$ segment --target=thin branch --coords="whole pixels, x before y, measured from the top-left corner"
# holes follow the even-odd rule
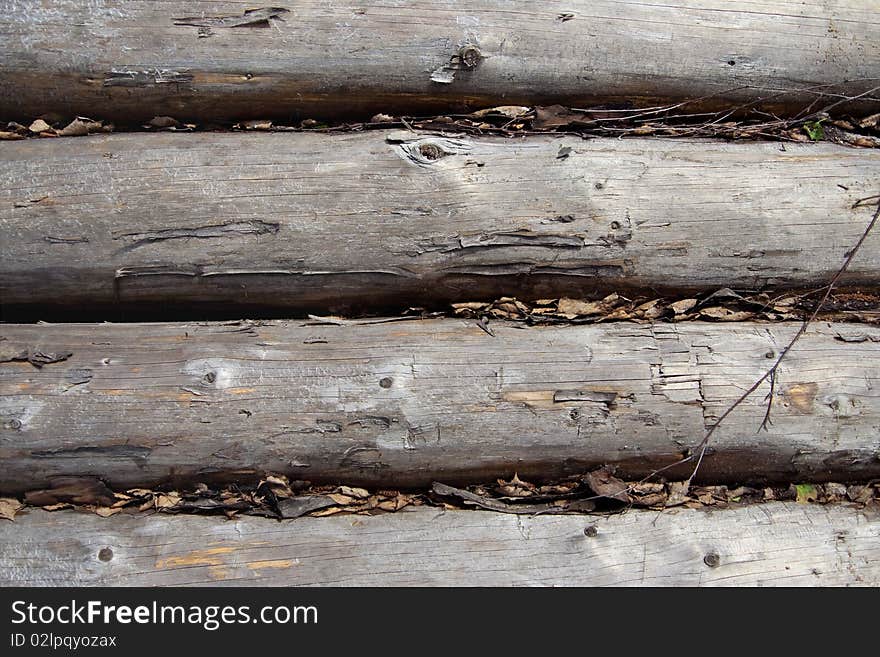
[[[746,390],[742,395],[725,410],[706,432],[703,438],[696,448],[698,454],[695,466],[687,481],[689,486],[698,471],[704,457],[711,437],[726,418],[751,395],[759,388],[764,381],[771,378],[771,394],[777,370],[789,352],[803,335],[824,306],[836,284],[849,267],[852,261],[875,226],[880,216],[880,201],[877,207],[870,221],[855,246],[849,251],[843,264],[833,277],[826,289],[825,293],[814,309],[810,316],[803,321],[799,329],[785,348],[781,351],[773,365]],[[692,459],[692,454],[674,465],[682,464]],[[769,420],[769,405],[765,422]],[[853,207],[857,207],[858,201]]]

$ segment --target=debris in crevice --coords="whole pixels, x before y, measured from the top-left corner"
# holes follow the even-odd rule
[[[793,321],[802,319],[811,308],[811,293],[790,292],[773,296],[767,293],[749,293],[739,294],[726,288],[712,293],[683,298],[667,297],[651,298],[613,293],[597,300],[584,300],[568,298],[542,299],[530,302],[504,296],[493,302],[468,301],[451,304],[453,315],[466,318],[488,318],[520,322],[530,325],[600,323],[614,321],[629,321],[638,323],[696,321],[736,322],[747,321]],[[823,321],[858,322],[869,324],[880,324],[880,296],[874,293],[853,290],[835,292],[820,316]],[[850,335],[839,334],[838,340],[852,342],[876,341],[875,337],[862,333]]]
[[[618,478],[611,467],[606,466],[592,471],[553,482],[535,483],[524,481],[517,475],[490,483],[458,487],[435,481],[428,490],[369,489],[344,485],[312,485],[309,481],[291,480],[281,475],[267,475],[256,484],[231,484],[224,487],[211,487],[202,482],[189,490],[135,488],[113,493],[100,479],[92,477],[60,477],[47,489],[28,492],[20,500],[14,497],[0,498],[0,517],[12,520],[28,507],[39,507],[49,511],[66,508],[77,508],[106,517],[118,514],[156,513],[221,515],[231,518],[241,515],[253,515],[282,520],[310,516],[327,516],[342,513],[371,515],[402,510],[409,507],[430,505],[450,509],[475,509],[520,515],[619,513],[631,508],[662,510],[670,507],[715,508],[782,500],[803,503],[848,503],[863,507],[880,504],[880,481],[858,484],[828,483],[776,485],[767,487],[694,485],[684,481],[627,482]]]
[[[822,111],[788,119],[777,118],[743,107],[734,121],[730,112],[688,114],[686,101],[667,107],[644,109],[623,103],[576,109],[562,105],[532,106],[508,105],[484,108],[467,113],[452,113],[429,116],[396,115],[389,112],[377,112],[370,119],[338,122],[308,118],[289,123],[258,116],[222,123],[190,123],[171,116],[158,116],[145,124],[125,126],[129,130],[206,131],[248,131],[341,133],[404,127],[414,137],[417,130],[443,137],[484,136],[518,137],[536,134],[568,135],[586,139],[594,137],[630,137],[707,138],[780,142],[783,151],[785,142],[829,142],[856,148],[880,148],[880,121],[877,114],[867,117],[844,116],[832,118]],[[84,122],[88,134],[113,131],[113,125],[80,117],[65,121],[60,117],[45,115],[26,125],[12,121],[0,130],[0,140],[82,135]],[[105,86],[151,86],[190,83],[193,77],[189,72],[155,68],[137,69],[124,68],[110,72],[104,82]],[[476,69],[483,57],[476,45],[463,48],[431,74],[431,79],[438,84],[451,84],[458,74]],[[558,155],[562,161],[571,155],[570,146],[563,146]],[[213,35],[210,27],[199,27],[199,39]],[[243,81],[254,79],[252,73],[242,73]]]

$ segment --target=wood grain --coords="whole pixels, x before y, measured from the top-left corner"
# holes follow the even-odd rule
[[[875,195],[880,152],[822,144],[727,143],[659,139],[621,140],[536,137],[523,140],[448,138],[394,131],[331,136],[310,134],[132,134],[5,143],[0,164],[0,293],[7,318],[47,319],[64,312],[97,319],[239,317],[314,312],[357,313],[516,295],[522,298],[585,297],[626,290],[655,294],[704,291],[726,286],[744,289],[816,288],[829,282],[869,221],[873,207],[856,201]],[[880,237],[871,235],[841,283],[880,285]],[[560,160],[561,148],[573,149]]]
[[[115,516],[106,519],[73,512],[31,511],[12,522],[0,521],[0,586],[239,586],[244,585],[355,586],[880,586],[880,521],[876,510],[779,502],[711,512],[699,510],[634,511],[610,517],[566,516],[513,516],[481,511],[445,511],[428,507],[379,516],[336,516],[283,522],[247,517],[229,521],[214,517],[160,516]],[[598,534],[593,537],[584,536],[584,527],[595,524]]]
[[[268,471],[317,482],[422,487],[437,479],[448,484],[488,481],[500,476],[545,479],[583,472],[603,464],[618,465],[622,476],[639,477],[679,459],[700,441],[705,430],[768,366],[797,329],[796,323],[737,323],[627,324],[530,328],[493,321],[491,337],[472,321],[448,319],[337,326],[281,322],[231,324],[1,325],[0,349],[0,493],[40,489],[61,475],[94,475],[116,488],[253,479]],[[880,477],[879,327],[815,324],[785,360],[777,376],[771,426],[760,432],[768,388],[765,384],[715,432],[699,475],[711,483],[813,480],[853,480]],[[70,354],[66,360],[36,366],[20,359],[26,354]],[[686,477],[687,465],[668,474]]]
[[[271,117],[290,121],[307,117],[370,116],[376,112],[432,113],[506,104],[618,104],[648,106],[704,98],[684,108],[688,111],[711,110],[752,103],[764,110],[785,113],[822,107],[875,88],[880,67],[880,24],[873,4],[858,0],[761,1],[701,0],[647,3],[624,0],[571,0],[534,3],[493,0],[326,2],[302,0],[284,6],[290,11],[259,26],[218,25],[214,17],[240,17],[257,5],[248,0],[161,2],[150,0],[45,0],[41,2],[0,0],[0,118],[30,119],[49,111],[131,122],[169,114],[182,119],[214,120]],[[477,47],[482,56],[474,67],[448,70],[463,47]],[[851,111],[877,112],[878,95],[847,106]]]

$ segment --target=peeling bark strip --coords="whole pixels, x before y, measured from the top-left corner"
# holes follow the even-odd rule
[[[123,250],[130,251],[140,246],[165,240],[173,240],[195,238],[205,239],[212,238],[233,237],[250,234],[257,235],[278,233],[279,224],[255,220],[254,221],[236,222],[226,224],[202,226],[190,229],[165,229],[152,232],[140,232],[123,234],[113,238],[123,240],[127,238],[134,241]]]
[[[880,545],[876,537],[877,512],[838,505],[824,506],[770,502],[708,514],[704,510],[636,511],[595,519],[590,535],[584,536],[585,518],[568,516],[514,516],[490,512],[446,511],[428,508],[374,516],[307,518],[282,523],[244,516],[231,521],[217,517],[152,515],[132,517],[121,514],[106,518],[67,511],[32,511],[0,524],[0,586],[196,586],[200,585],[371,586],[427,586],[439,584],[459,586],[693,586],[734,585],[753,586],[880,585]]]
[[[295,322],[187,324],[3,325],[3,343],[22,351],[37,345],[72,354],[67,361],[38,369],[13,362],[0,363],[0,494],[47,488],[59,476],[99,476],[114,489],[247,480],[269,471],[311,481],[363,485],[428,487],[435,480],[453,486],[517,474],[527,479],[552,479],[608,465],[619,467],[619,476],[631,481],[681,458],[737,396],[767,369],[767,353],[779,349],[798,328],[795,324],[625,324],[529,328],[493,322],[491,337],[475,321],[453,319],[343,325]],[[812,326],[783,364],[776,381],[771,425],[761,433],[766,385],[744,403],[716,433],[699,475],[714,482],[741,482],[866,479],[880,476],[880,401],[875,390],[880,374],[876,343],[880,328],[860,327],[864,342],[842,342],[843,325]],[[668,476],[690,474],[686,464]]]
[[[208,16],[181,18],[174,19],[174,24],[201,27],[233,28],[240,27],[270,27],[270,19],[277,19],[290,12],[285,8],[262,8],[245,10],[242,16]]]
[[[559,137],[455,139],[423,134],[379,131],[360,134],[127,134],[5,143],[0,161],[0,292],[5,312],[39,320],[65,308],[103,318],[114,308],[179,318],[210,311],[236,318],[247,312],[332,313],[492,299],[508,295],[528,299],[601,297],[611,292],[650,290],[652,296],[732,288],[815,288],[826,284],[861,234],[875,208],[858,200],[875,195],[880,152],[822,144],[727,143],[653,139],[629,141]],[[870,236],[842,283],[880,285],[880,241]],[[42,198],[43,202],[14,207],[19,198]],[[561,145],[572,149],[567,159],[556,159]]]
[[[111,70],[106,76],[103,83],[105,87],[150,87],[158,85],[168,85],[192,82],[193,78],[191,74],[168,69],[149,68],[142,70],[132,70],[128,69],[118,70]]]
[[[236,16],[227,1],[214,0],[168,3],[127,0],[43,0],[39,2],[0,1],[0,119],[25,121],[49,112],[100,117],[118,122],[141,123],[161,114],[194,121],[368,117],[380,112],[424,115],[503,105],[561,105],[580,107],[611,103],[645,108],[694,100],[676,112],[718,111],[749,103],[779,115],[791,115],[808,107],[813,111],[859,94],[868,94],[855,103],[843,103],[835,109],[866,115],[878,111],[877,72],[880,68],[880,28],[873,3],[848,0],[809,0],[780,7],[779,3],[738,0],[682,0],[672,3],[636,3],[623,0],[553,0],[531,5],[498,0],[435,3],[421,0],[362,2],[300,0],[288,7],[258,8]],[[180,72],[178,80],[156,71]]]

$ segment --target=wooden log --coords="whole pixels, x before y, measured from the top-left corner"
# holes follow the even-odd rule
[[[627,324],[533,328],[493,322],[489,334],[470,320],[416,320],[374,324],[314,325],[285,322],[192,324],[2,325],[0,395],[0,492],[15,493],[46,487],[56,476],[98,476],[114,488],[250,480],[270,471],[309,481],[378,486],[423,487],[436,480],[451,484],[481,482],[514,474],[542,481],[584,471],[606,463],[617,466],[622,477],[637,478],[681,458],[700,441],[707,427],[765,370],[799,327],[795,324]],[[783,363],[775,382],[771,423],[761,432],[769,386],[764,385],[720,426],[700,470],[701,479],[711,483],[864,479],[880,476],[880,400],[874,391],[880,372],[876,356],[880,327],[825,324],[813,326]],[[667,472],[671,476],[688,476],[691,464]]]
[[[107,519],[73,512],[29,511],[12,522],[0,521],[0,586],[240,586],[244,585],[351,586],[784,586],[848,585],[877,586],[880,582],[880,549],[877,511],[836,505],[822,506],[777,502],[710,512],[699,510],[636,511],[607,517],[559,516],[519,516],[473,511],[449,511],[427,508],[376,516],[348,515],[280,522],[246,516],[229,521],[215,517],[117,515]],[[594,524],[598,534],[588,538],[583,530]]]
[[[644,107],[697,99],[685,111],[706,111],[748,104],[779,114],[818,109],[863,93],[862,101],[845,105],[848,111],[878,111],[877,72],[880,68],[880,29],[873,5],[849,0],[809,0],[797,3],[696,0],[649,4],[609,0],[569,0],[536,4],[497,0],[328,3],[307,0],[249,15],[250,2],[188,1],[170,4],[141,0],[49,0],[37,3],[0,1],[0,117],[22,119],[52,112],[111,118],[126,122],[147,120],[158,114],[201,120],[274,117],[286,120],[308,117],[369,116],[377,112],[431,113],[495,105],[560,103],[579,106],[605,102]]]
[[[0,293],[6,313],[47,319],[47,313],[68,311],[107,320],[114,310],[180,319],[210,312],[231,316],[310,311],[358,312],[516,295],[526,299],[602,295],[613,290],[648,290],[655,294],[704,291],[726,286],[748,289],[821,287],[832,277],[868,223],[873,207],[857,200],[875,195],[880,152],[825,144],[793,145],[650,139],[631,141],[543,137],[522,140],[445,138],[399,131],[331,136],[308,134],[133,134],[6,143],[0,166]],[[880,285],[880,239],[870,237],[842,283]]]

